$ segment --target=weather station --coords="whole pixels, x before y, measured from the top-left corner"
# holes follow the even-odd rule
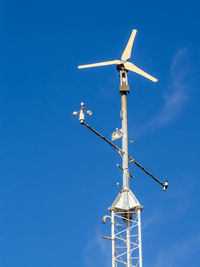
[[[119,90],[121,97],[121,129],[117,129],[111,136],[111,141],[90,126],[85,121],[85,115],[92,115],[92,111],[84,109],[85,104],[81,102],[81,110],[73,112],[73,116],[75,117],[79,115],[80,124],[87,128],[114,148],[120,155],[122,162],[122,167],[118,163],[117,166],[122,172],[122,185],[117,183],[121,190],[112,204],[108,209],[110,214],[104,216],[102,222],[105,223],[109,221],[111,225],[111,237],[103,236],[103,238],[111,241],[112,245],[112,267],[117,267],[126,265],[128,267],[142,267],[142,245],[141,222],[141,213],[143,207],[138,200],[130,188],[129,180],[135,177],[129,172],[129,165],[134,164],[145,172],[150,177],[159,184],[161,185],[164,192],[168,187],[168,181],[162,182],[149,172],[128,153],[128,147],[129,141],[132,142],[128,136],[128,126],[127,103],[127,95],[130,91],[128,83],[128,71],[134,72],[156,83],[158,80],[145,72],[127,60],[131,58],[132,47],[137,32],[134,28],[125,49],[123,52],[120,60],[115,60],[91,64],[78,66],[79,69],[111,65],[117,65],[117,71],[119,72],[120,82]],[[122,148],[117,146],[112,142],[121,138],[122,142]]]

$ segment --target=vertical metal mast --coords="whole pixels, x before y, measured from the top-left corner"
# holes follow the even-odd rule
[[[130,189],[129,182],[129,167],[128,144],[128,126],[127,103],[127,93],[129,92],[129,88],[127,76],[127,71],[122,64],[117,66],[117,68],[120,74],[120,83],[121,105],[121,112],[122,128],[120,131],[122,135],[122,154],[121,152],[122,160],[123,182],[122,189],[115,200],[112,205],[109,209],[111,213],[111,229],[112,251],[112,267],[117,267],[126,265],[128,267],[142,267],[142,261],[141,238],[141,227],[140,212],[143,208],[138,201],[135,196]]]
[[[127,72],[123,67],[119,67],[120,77],[120,83],[121,103],[121,110],[122,130],[122,147],[123,153],[122,158],[123,178],[123,188],[125,189],[129,189],[129,176],[128,155],[128,125],[127,104],[127,90],[129,90],[127,78]],[[130,240],[130,236],[129,221],[127,224],[127,267],[131,267],[131,255]]]
[[[123,153],[122,157],[123,175],[123,187],[129,189],[129,177],[128,150],[128,124],[127,105],[127,93],[129,90],[129,88],[127,78],[127,71],[123,68],[124,67],[119,65],[118,69],[120,73],[120,83],[121,103],[121,111],[122,129],[122,149]]]

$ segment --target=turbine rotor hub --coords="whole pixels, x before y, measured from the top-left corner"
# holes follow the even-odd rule
[[[123,63],[126,63],[124,62],[120,63],[122,64],[117,65],[117,68],[118,72],[123,71],[127,71],[125,68]]]

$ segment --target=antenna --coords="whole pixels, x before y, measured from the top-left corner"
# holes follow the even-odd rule
[[[129,165],[133,163],[147,174],[155,181],[162,186],[164,192],[168,186],[168,182],[167,180],[163,183],[148,171],[132,157],[128,153],[128,141],[133,142],[128,137],[128,127],[127,104],[127,94],[129,91],[128,79],[127,74],[129,70],[143,76],[148,79],[156,83],[158,80],[137,67],[133,63],[126,61],[131,58],[132,47],[137,32],[134,28],[125,49],[123,52],[120,60],[116,60],[78,66],[79,69],[110,65],[117,65],[117,69],[120,74],[120,85],[119,89],[121,96],[121,129],[116,129],[112,135],[112,141],[122,138],[122,148],[119,147],[105,137],[90,126],[85,123],[85,114],[92,115],[93,112],[84,110],[84,103],[81,103],[81,109],[73,113],[74,116],[79,115],[80,124],[86,127],[96,135],[102,139],[118,152],[122,160],[122,166],[116,165],[122,171],[123,177],[123,185],[117,184],[121,190],[111,206],[108,209],[112,216],[106,215],[102,218],[104,224],[109,217],[111,224],[111,237],[107,237],[103,236],[103,238],[112,241],[112,267],[118,267],[126,265],[128,267],[142,267],[141,215],[141,211],[143,210],[143,206],[139,202],[131,190],[129,181],[130,177],[135,179],[133,175],[129,171]]]

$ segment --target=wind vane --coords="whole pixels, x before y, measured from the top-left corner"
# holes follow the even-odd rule
[[[85,123],[85,114],[92,115],[90,110],[84,110],[84,103],[81,103],[81,110],[73,113],[74,117],[79,114],[79,120],[81,124],[85,126],[94,133],[105,141],[116,150],[117,150],[122,159],[122,167],[117,164],[117,165],[123,174],[123,185],[118,184],[121,190],[111,206],[107,209],[111,212],[111,216],[106,214],[103,218],[103,223],[105,223],[107,218],[109,218],[111,223],[111,237],[102,236],[104,237],[102,238],[111,240],[112,244],[112,267],[117,267],[126,265],[128,267],[142,267],[142,253],[141,230],[141,212],[143,208],[130,188],[129,179],[135,177],[129,173],[129,164],[133,163],[141,169],[158,183],[162,186],[164,192],[168,186],[168,182],[167,180],[163,183],[159,180],[142,166],[133,158],[128,153],[128,141],[133,142],[128,138],[127,93],[129,92],[129,88],[127,76],[128,71],[131,71],[143,76],[148,79],[154,82],[158,80],[137,67],[132,63],[127,61],[131,56],[132,47],[137,31],[133,30],[126,47],[121,57],[121,60],[116,60],[78,66],[79,69],[86,68],[110,65],[117,65],[117,69],[120,74],[120,86],[119,88],[121,96],[121,114],[122,128],[115,131],[112,135],[112,141],[122,138],[122,148],[119,147],[105,137],[90,126]]]

